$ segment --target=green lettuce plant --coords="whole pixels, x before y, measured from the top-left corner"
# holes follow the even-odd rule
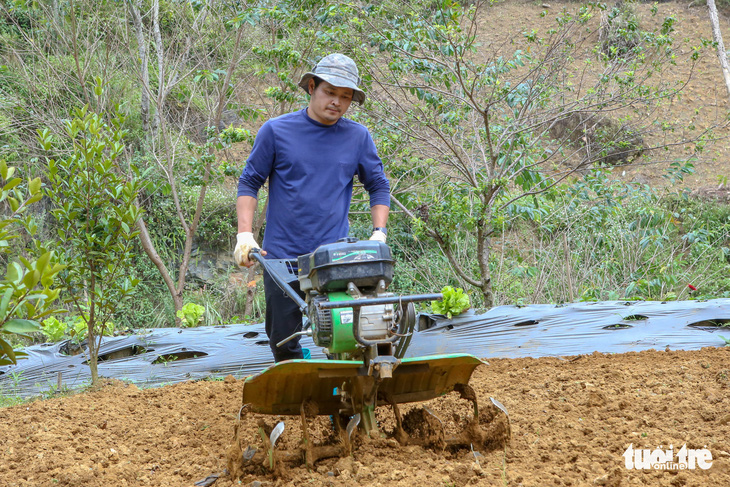
[[[462,313],[470,308],[470,299],[464,292],[462,288],[454,288],[451,286],[446,286],[442,289],[443,299],[440,301],[432,301],[432,308],[434,313],[446,315],[445,316],[450,319],[454,316]]]
[[[54,317],[49,317],[42,322],[42,332],[47,336],[50,341],[55,342],[60,341],[66,334],[67,329],[67,325],[65,322],[61,321]]]
[[[43,321],[41,330],[53,343],[69,337],[74,341],[79,343],[85,339],[87,334],[89,317],[86,315],[82,316],[78,315],[70,322],[58,320],[56,317],[51,317]],[[115,324],[108,320],[100,329],[102,336],[114,336]]]
[[[196,326],[201,322],[203,315],[205,311],[205,307],[194,303],[188,303],[183,306],[181,310],[177,311],[176,316],[181,320],[184,327],[192,327]]]

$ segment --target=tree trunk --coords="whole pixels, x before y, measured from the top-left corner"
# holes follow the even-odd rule
[[[98,351],[100,347],[100,339],[97,343],[96,336],[96,310],[95,301],[93,297],[91,299],[87,296],[84,301],[89,304],[87,327],[87,346],[89,353],[88,365],[89,365],[91,374],[92,386],[98,385]],[[96,288],[96,278],[94,272],[95,268],[92,264],[91,269],[91,278],[87,290],[92,290],[92,293]],[[82,317],[85,316],[83,309],[79,308],[79,311]]]
[[[140,10],[141,4],[141,0],[137,0],[134,2],[129,1],[129,6],[132,17],[136,35],[140,60],[141,78],[142,83],[140,112],[143,125],[143,132],[147,138],[150,126],[149,117],[150,97],[149,86],[150,88],[149,69],[147,58],[147,45],[145,39],[143,25]]]
[[[138,228],[140,231],[139,236],[140,242],[145,252],[158,270],[168,288],[173,299],[174,305],[176,310],[181,309],[183,305],[181,292],[179,293],[173,280],[171,275],[154,247],[144,220],[140,218],[137,224]]]
[[[77,19],[75,13],[75,6],[72,0],[70,5],[71,21],[71,36],[73,51],[73,57],[75,64],[77,78],[83,94],[86,105],[92,106],[88,92],[84,72],[81,68],[79,46],[78,48]]]
[[[177,214],[186,236],[182,259],[178,273],[178,280],[175,293],[175,300],[176,310],[180,310],[182,306],[182,294],[191,257],[193,240],[199,223],[203,203],[210,175],[210,162],[206,166],[202,186],[193,220],[189,225],[186,219],[180,201],[176,181],[174,177],[174,150],[166,127],[166,123],[163,112],[167,96],[172,88],[179,80],[179,70],[183,68],[187,62],[190,51],[197,36],[197,24],[205,19],[207,8],[203,8],[194,23],[192,30],[185,39],[185,48],[176,65],[174,63],[166,72],[165,67],[165,53],[161,33],[159,19],[159,0],[153,0],[152,5],[153,29],[154,45],[157,53],[158,69],[158,83],[156,101],[156,110],[152,129],[154,133],[159,132],[163,141],[167,163],[167,173]],[[235,65],[233,61],[239,53],[235,52],[232,59],[230,72]],[[167,80],[164,76],[168,73]]]
[[[450,244],[437,232],[431,228],[427,228],[427,235],[435,241],[446,257],[455,273],[467,283],[481,290],[485,300],[485,306],[493,306],[493,296],[489,265],[489,260],[491,240],[487,231],[483,228],[483,224],[480,224],[477,229],[477,237],[478,241],[477,258],[482,276],[481,280],[474,279],[459,263],[455,254],[450,247]],[[391,193],[391,199],[407,216],[413,220],[420,220],[410,210],[393,195]],[[484,215],[484,220],[489,221],[488,215]]]
[[[477,258],[481,276],[480,285],[480,289],[483,295],[485,308],[490,308],[494,306],[494,301],[489,264],[489,260],[491,248],[491,239],[484,227],[485,223],[479,221],[477,229]],[[489,218],[485,214],[484,219],[489,222]]]
[[[572,272],[572,266],[571,253],[566,232],[563,235],[563,249],[565,264],[566,281],[567,289],[567,296],[570,302],[574,302],[575,300],[573,285]]]
[[[252,315],[253,307],[253,302],[255,294],[256,287],[247,285],[255,278],[255,267],[249,267],[246,272],[246,281],[244,284],[246,287],[246,298],[245,302],[243,315],[244,317]]]
[[[193,240],[198,228],[202,214],[204,202],[209,183],[212,166],[212,160],[209,159],[205,166],[202,184],[197,201],[194,215],[192,221],[189,225],[183,221],[181,213],[181,222],[185,228],[186,238],[182,262],[180,266],[178,277],[178,290],[181,294],[184,288],[186,275],[191,257]],[[219,127],[223,111],[227,102],[226,89],[230,82],[233,71],[238,63],[238,55],[243,32],[244,32],[243,25],[240,25],[233,52],[217,103],[213,124],[216,129]],[[209,147],[208,151],[212,156],[214,152],[213,147]],[[168,136],[163,133],[163,137]],[[175,190],[174,184],[172,189]]]
[[[141,11],[142,0],[130,0],[129,8],[135,26],[141,64],[140,80],[142,84],[142,110],[143,122],[150,130],[145,129],[147,138],[154,141],[161,140],[163,155],[160,159],[169,184],[177,216],[185,236],[182,258],[178,268],[177,279],[173,278],[157,253],[143,219],[137,224],[140,231],[140,241],[147,255],[158,269],[173,298],[175,309],[180,310],[183,304],[182,296],[190,263],[193,243],[201,218],[204,201],[211,174],[211,162],[206,162],[203,179],[194,214],[190,220],[183,209],[180,199],[177,180],[175,176],[176,146],[168,129],[165,117],[165,107],[168,94],[180,80],[181,72],[188,77],[188,59],[196,41],[200,38],[199,31],[207,16],[208,2],[199,12],[191,28],[184,33],[184,48],[181,54],[167,57],[160,26],[160,0],[152,0],[148,14],[151,18],[151,26],[149,34],[149,42],[145,42],[145,34]],[[244,29],[242,25],[239,29],[228,71],[216,106],[215,121],[217,127],[227,101],[226,88],[230,82],[234,70],[238,63],[240,46]],[[152,47],[155,51],[157,67],[157,86],[152,87],[148,68]],[[151,101],[155,104],[154,114],[150,115],[148,110]]]
[[[713,33],[713,39],[717,44],[717,53],[720,63],[729,97],[730,95],[730,68],[728,65],[727,54],[724,47],[716,5],[714,0],[707,0],[709,10],[709,14]]]
[[[55,54],[59,54],[59,43],[60,37],[59,33],[62,32],[62,27],[61,22],[62,18],[60,14],[60,8],[58,0],[52,0],[51,4],[52,14],[52,25],[49,36],[50,42],[50,50]]]
[[[93,319],[89,319],[87,326],[87,344],[89,355],[88,363],[91,374],[91,382],[93,386],[97,385],[99,377],[98,374],[98,352],[99,348],[94,331],[94,326],[95,324]]]
[[[164,107],[165,82],[164,75],[164,53],[159,23],[159,0],[153,0],[152,7],[154,45],[156,50],[158,67],[158,83],[157,104],[155,114],[152,125],[152,135],[156,135],[161,123],[161,119]]]

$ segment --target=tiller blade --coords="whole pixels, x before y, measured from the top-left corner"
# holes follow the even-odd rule
[[[491,404],[484,410],[480,410],[473,389],[467,385],[475,368],[484,362],[466,353],[436,356],[400,359],[387,379],[374,374],[361,362],[338,360],[296,360],[280,362],[245,380],[243,390],[243,412],[277,415],[300,416],[302,432],[301,446],[293,451],[277,451],[272,428],[260,420],[260,435],[264,442],[264,448],[252,454],[242,445],[236,428],[235,452],[229,452],[229,471],[234,474],[247,465],[263,465],[267,470],[275,471],[281,462],[297,460],[311,467],[317,460],[328,457],[349,455],[352,450],[353,433],[357,430],[371,438],[382,437],[375,416],[375,407],[391,405],[396,425],[392,434],[402,445],[414,444],[438,448],[454,447],[489,448],[504,444],[509,438],[509,421],[504,409]],[[426,408],[415,408],[402,417],[398,405],[431,400],[455,391],[463,399],[471,403],[473,414],[463,431],[455,435],[446,436],[442,421]],[[333,444],[315,445],[309,431],[316,416],[330,416],[335,435]]]

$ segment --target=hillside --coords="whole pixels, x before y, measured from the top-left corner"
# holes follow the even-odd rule
[[[652,15],[652,3],[633,4],[642,27],[647,29],[658,28],[666,17],[672,16],[677,20],[674,24],[676,42],[674,47],[679,47],[675,65],[665,71],[664,76],[675,82],[688,81],[680,96],[671,98],[662,109],[663,118],[671,122],[678,122],[685,129],[694,124],[700,131],[718,125],[714,132],[715,141],[695,164],[695,172],[684,181],[685,187],[704,193],[719,186],[722,178],[730,175],[730,132],[726,122],[726,114],[730,103],[715,49],[710,46],[704,48],[698,61],[694,67],[690,61],[691,47],[700,45],[703,39],[712,40],[712,32],[706,5],[695,2],[664,2],[657,5],[656,14]],[[574,9],[575,3],[515,1],[501,3],[497,9],[487,11],[480,26],[480,38],[485,45],[505,46],[505,50],[520,47],[520,34],[535,29],[542,34],[555,26],[555,19],[563,9]],[[614,176],[626,181],[634,181],[662,187],[667,183],[661,176],[673,160],[685,157],[690,153],[693,144],[673,147],[668,151],[657,151],[644,160],[625,168],[614,170]],[[730,27],[727,17],[720,16],[723,29]],[[723,194],[728,198],[729,185],[725,181]],[[730,40],[730,29],[723,32],[727,38],[726,45]],[[598,25],[600,19],[595,18],[593,26]],[[500,28],[493,28],[496,22]]]

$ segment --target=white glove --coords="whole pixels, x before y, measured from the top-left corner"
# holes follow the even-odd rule
[[[249,259],[249,253],[253,248],[260,249],[260,247],[254,239],[252,232],[242,232],[237,234],[237,241],[234,253],[234,261],[240,266],[250,267],[256,263]]]
[[[379,230],[374,230],[369,240],[373,240],[378,241],[384,243],[386,243],[386,235],[383,231]]]

